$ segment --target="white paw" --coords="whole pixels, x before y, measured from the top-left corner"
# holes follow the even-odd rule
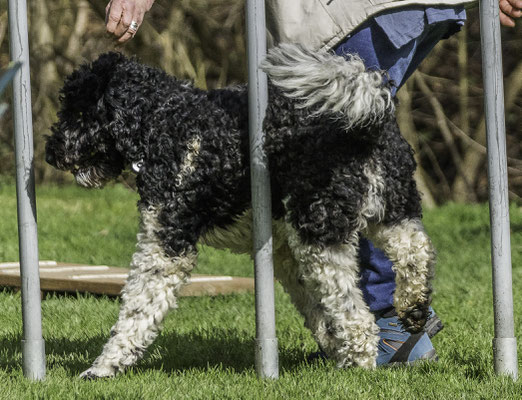
[[[105,378],[114,377],[116,373],[115,368],[94,366],[80,374],[80,378],[84,380],[93,380],[101,378]]]

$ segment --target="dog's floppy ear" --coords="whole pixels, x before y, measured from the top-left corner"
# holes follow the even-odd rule
[[[99,58],[90,64],[84,64],[68,76],[61,91],[61,100],[63,111],[85,111],[96,104],[97,100],[103,95],[108,83],[112,78],[117,69],[117,65],[127,60],[125,56],[120,53],[110,52],[101,55]]]

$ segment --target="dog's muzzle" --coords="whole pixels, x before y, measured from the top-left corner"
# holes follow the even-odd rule
[[[81,186],[88,188],[100,188],[104,186],[105,182],[109,180],[108,178],[101,168],[90,167],[88,168],[76,169],[73,173],[75,177],[77,183]]]

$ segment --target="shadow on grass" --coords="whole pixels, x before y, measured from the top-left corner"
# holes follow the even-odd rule
[[[21,369],[22,356],[21,353],[21,342],[22,338],[19,334],[15,336],[11,336],[7,338],[0,338],[0,369],[10,372]]]
[[[481,353],[470,353],[468,352],[464,353],[459,350],[454,350],[450,352],[450,358],[455,365],[458,365],[465,377],[468,379],[480,382],[489,380],[491,378],[493,371],[491,367],[493,360]]]
[[[167,372],[172,372],[190,369],[206,369],[218,366],[238,373],[253,369],[255,365],[255,349],[254,338],[245,338],[245,333],[234,329],[213,329],[211,335],[192,333],[182,335],[171,332],[160,337],[151,348],[150,352],[138,366],[141,369],[161,369]],[[279,348],[279,360],[282,367],[288,369],[293,369],[305,362],[306,354],[302,351],[295,348],[288,349]]]
[[[169,373],[193,369],[209,370],[218,367],[239,373],[253,369],[255,365],[254,339],[244,338],[245,333],[234,329],[213,329],[210,335],[196,333],[180,334],[169,332],[159,337],[149,349],[144,358],[133,368],[137,371],[158,370]],[[50,338],[45,339],[46,359],[47,368],[63,368],[72,376],[76,376],[89,367],[101,350],[109,336],[101,335],[84,339]],[[21,336],[0,339],[0,369],[10,372],[22,369],[21,342]],[[305,363],[307,354],[298,349],[281,348],[279,352],[280,367],[287,370],[292,370]]]
[[[214,329],[210,332],[180,334],[173,332],[167,332],[159,337],[151,347],[143,359],[132,369],[138,374],[148,371],[160,371],[169,374],[191,370],[211,371],[217,368],[238,374],[247,371],[253,371],[255,367],[254,339],[246,337],[243,331],[231,328],[227,329]],[[101,350],[109,335],[99,335],[84,339],[46,338],[46,349],[47,369],[59,368],[64,369],[70,377],[76,377],[83,371],[89,367]],[[463,373],[466,379],[479,382],[488,381],[492,373],[488,362],[483,355],[454,351],[447,356],[450,360],[449,368],[457,368],[456,372]],[[0,368],[9,373],[22,370],[21,336],[12,336],[7,338],[0,338]],[[279,357],[281,371],[291,372],[308,365],[306,360],[308,353],[296,347],[284,347],[280,344]],[[430,376],[439,371],[442,365],[438,363],[421,363],[414,368],[415,372]],[[390,369],[394,371],[412,369],[406,366]],[[321,363],[317,362],[316,367],[320,367]]]

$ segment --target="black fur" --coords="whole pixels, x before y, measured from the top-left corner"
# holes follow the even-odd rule
[[[389,224],[421,216],[420,200],[413,177],[416,166],[411,148],[401,135],[394,119],[390,117],[381,124],[355,128],[350,132],[346,132],[341,121],[325,117],[310,118],[309,110],[296,108],[294,103],[272,89],[265,124],[267,138],[266,149],[270,162],[273,185],[279,193],[276,201],[289,197],[286,207],[289,213],[288,217],[305,242],[312,244],[330,245],[343,242],[356,227],[360,209],[367,192],[368,180],[363,173],[364,165],[377,160],[382,169],[385,185],[385,201],[386,213],[383,222]]]
[[[141,204],[162,205],[161,221],[163,228],[160,234],[168,255],[175,255],[194,247],[199,237],[213,227],[225,227],[250,207],[247,94],[245,87],[202,91],[157,69],[142,65],[117,53],[107,53],[90,65],[83,65],[67,79],[61,93],[62,106],[46,147],[47,161],[58,169],[95,174],[97,184],[116,177],[133,162],[143,162],[137,177],[137,186]],[[406,218],[421,217],[420,201],[413,178],[415,163],[411,148],[400,134],[396,123],[391,116],[383,122],[346,132],[341,121],[324,116],[310,117],[310,110],[296,107],[296,103],[271,86],[267,114],[264,126],[267,135],[265,148],[269,159],[272,183],[274,219],[283,218],[286,209],[290,221],[304,242],[324,246],[342,242],[353,231],[368,184],[362,168],[369,160],[377,160],[383,171],[386,184],[385,197],[386,208],[385,223],[397,222]],[[185,177],[181,185],[176,185],[176,177],[187,151],[187,143],[196,136],[201,136],[201,145],[194,172]],[[284,207],[284,198],[290,198]]]

